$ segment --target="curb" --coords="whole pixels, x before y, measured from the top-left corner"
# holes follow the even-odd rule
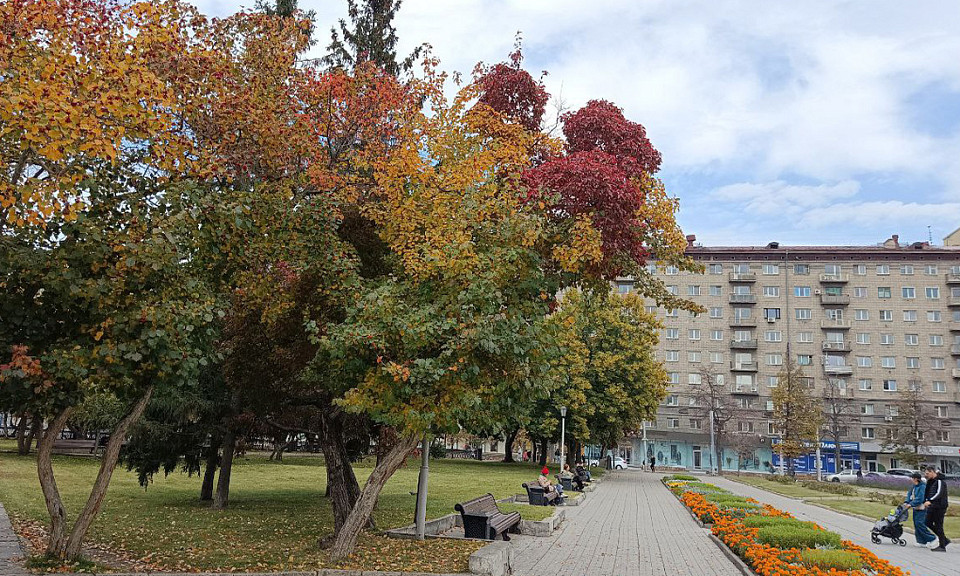
[[[712,534],[708,534],[709,539],[715,543],[719,547],[721,551],[738,569],[744,576],[756,576],[756,574],[744,563],[742,559],[738,556],[724,543],[718,538]]]

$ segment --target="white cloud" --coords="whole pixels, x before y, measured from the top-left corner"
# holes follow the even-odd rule
[[[720,201],[741,205],[749,215],[789,215],[828,205],[847,198],[857,195],[860,189],[860,183],[849,180],[831,185],[793,185],[783,181],[777,181],[766,183],[742,183],[722,186],[712,196]]]
[[[839,225],[854,226],[886,227],[891,230],[896,230],[919,223],[939,230],[952,231],[960,221],[960,202],[946,203],[925,203],[894,201],[874,201],[868,202],[841,203],[810,210],[805,213],[798,224],[802,227],[827,228]],[[914,238],[914,240],[926,240],[925,234],[923,238]]]

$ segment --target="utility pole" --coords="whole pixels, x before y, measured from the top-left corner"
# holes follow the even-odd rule
[[[429,433],[425,433],[422,442],[421,466],[419,474],[418,483],[416,509],[416,515],[415,519],[417,539],[421,540],[425,539],[426,503],[427,499],[429,466],[429,448],[431,441],[431,437]]]
[[[716,455],[715,434],[715,422],[714,411],[712,408],[709,413],[710,427],[711,459],[711,474],[718,474],[717,465],[714,461]]]
[[[563,466],[565,462],[565,419],[567,411],[566,406],[561,406],[560,409],[562,419],[561,436],[560,459],[560,472],[563,472]]]

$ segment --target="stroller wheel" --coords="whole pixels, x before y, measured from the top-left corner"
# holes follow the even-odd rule
[[[880,539],[875,535],[871,535],[871,541],[876,544],[880,543]]]
[[[898,544],[903,547],[904,545],[905,547],[907,543],[906,540],[901,538],[901,539],[898,540]]]

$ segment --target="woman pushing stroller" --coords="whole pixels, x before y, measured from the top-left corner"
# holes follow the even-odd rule
[[[926,547],[937,539],[927,526],[925,522],[927,513],[924,507],[926,485],[922,477],[919,473],[915,472],[911,476],[914,485],[910,489],[906,495],[905,504],[908,504],[913,510],[913,520],[914,524],[916,541],[915,545],[919,547]]]

